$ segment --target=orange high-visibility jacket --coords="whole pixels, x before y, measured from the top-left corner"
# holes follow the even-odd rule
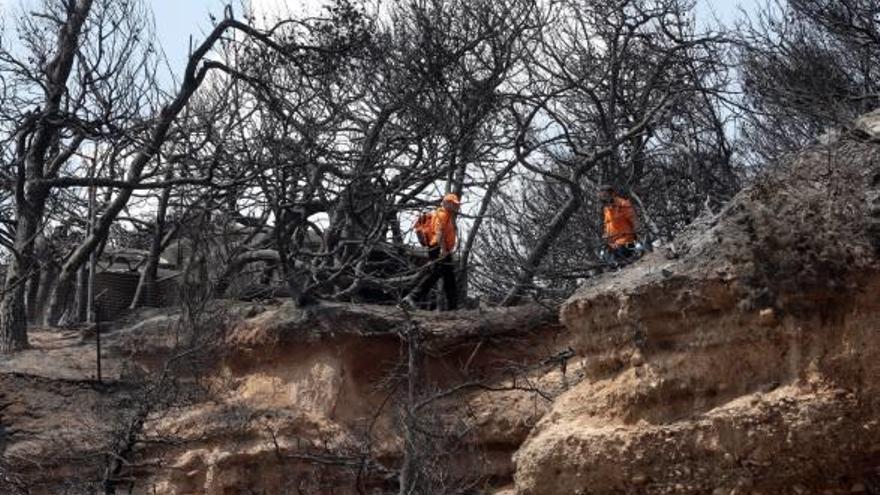
[[[636,238],[636,218],[635,211],[630,201],[624,198],[618,196],[614,196],[612,204],[604,207],[604,224],[605,238],[608,245],[613,248],[619,247],[634,242]]]
[[[455,248],[457,237],[456,227],[451,214],[443,207],[439,207],[433,215],[432,236],[430,243],[431,247],[437,246],[440,239],[440,232],[444,233],[445,248],[447,252],[452,252]]]

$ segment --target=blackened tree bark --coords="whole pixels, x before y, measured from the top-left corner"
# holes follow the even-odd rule
[[[134,309],[143,303],[144,297],[155,297],[157,290],[156,284],[161,253],[170,238],[166,233],[166,216],[171,194],[171,188],[167,188],[162,191],[159,201],[150,248],[146,264],[142,272],[134,295],[129,308]],[[166,180],[170,180],[170,176],[166,175]]]
[[[48,64],[45,73],[45,98],[43,107],[29,116],[19,130],[16,161],[18,170],[15,198],[15,234],[12,259],[7,269],[6,292],[0,304],[0,353],[6,353],[27,347],[27,318],[25,307],[26,282],[34,267],[34,250],[36,237],[40,230],[50,188],[39,182],[46,175],[51,149],[59,141],[61,128],[57,120],[68,80],[76,55],[82,28],[92,6],[92,0],[79,0],[69,4],[66,18],[60,27],[53,59]]]

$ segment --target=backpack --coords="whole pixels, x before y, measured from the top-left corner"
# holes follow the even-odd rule
[[[434,212],[429,212],[421,213],[414,224],[413,229],[415,232],[419,242],[423,246],[429,246],[433,233],[433,220]]]

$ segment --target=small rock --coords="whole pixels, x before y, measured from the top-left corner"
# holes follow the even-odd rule
[[[647,483],[648,479],[648,477],[644,474],[640,474],[633,475],[631,479],[631,482],[636,485],[643,485]]]
[[[871,140],[880,140],[880,112],[875,110],[856,119],[854,127],[854,130],[860,133],[865,137]]]
[[[766,326],[770,326],[775,325],[777,321],[775,312],[773,308],[765,308],[760,310],[758,320],[761,325]]]
[[[753,485],[753,479],[744,477],[739,479],[737,484],[737,488],[751,488]]]
[[[780,386],[779,382],[774,381],[774,382],[767,383],[760,386],[760,391],[763,393],[767,393],[771,392],[776,389]]]
[[[254,305],[249,307],[248,307],[244,315],[245,319],[250,319],[255,317],[265,312],[265,308],[261,305]]]
[[[828,129],[822,133],[818,136],[817,140],[821,145],[827,146],[839,140],[841,135],[840,130],[836,129]]]
[[[637,367],[644,365],[645,362],[643,354],[638,349],[630,356],[630,362],[632,366]]]

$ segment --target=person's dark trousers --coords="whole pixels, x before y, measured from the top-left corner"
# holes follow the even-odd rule
[[[619,246],[611,250],[611,255],[613,260],[619,264],[624,265],[628,264],[635,260],[635,249],[634,244],[630,243],[625,245]]]
[[[439,279],[443,278],[443,287],[446,297],[448,310],[453,310],[457,309],[457,290],[455,276],[455,269],[452,255],[450,254],[440,259],[440,251],[439,247],[433,247],[429,249],[429,258],[432,264],[429,272],[416,288],[414,295],[415,300],[421,302]]]

